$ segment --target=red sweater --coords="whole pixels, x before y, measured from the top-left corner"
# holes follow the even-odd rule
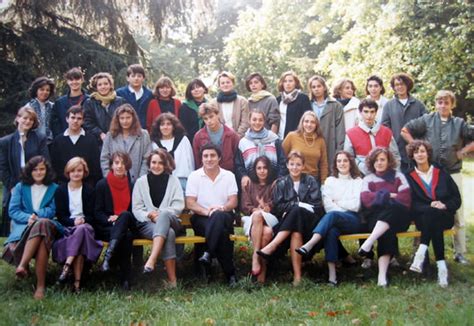
[[[354,151],[355,155],[360,156],[367,156],[373,148],[380,146],[386,148],[390,148],[390,144],[392,137],[392,131],[387,127],[380,125],[378,130],[375,135],[375,146],[372,146],[369,133],[360,127],[358,126],[352,128],[347,131],[347,135],[351,141]]]
[[[155,98],[150,101],[150,102],[148,106],[146,120],[146,127],[151,135],[151,131],[152,125],[155,120],[161,113],[161,109],[159,103],[159,101]],[[174,101],[174,113],[177,118],[179,115],[179,109],[181,105],[181,102],[177,99],[173,99]]]

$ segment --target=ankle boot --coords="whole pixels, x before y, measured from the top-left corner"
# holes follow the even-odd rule
[[[109,264],[113,254],[118,243],[118,240],[116,239],[112,239],[109,243],[109,245],[105,253],[102,267],[102,271],[108,271],[110,270],[110,266]]]

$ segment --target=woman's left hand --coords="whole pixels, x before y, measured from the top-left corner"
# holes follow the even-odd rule
[[[83,217],[77,217],[79,218],[75,218],[74,223],[75,226],[77,226],[85,223],[85,221]]]
[[[431,207],[443,210],[447,209],[446,205],[440,201],[434,201],[432,202],[431,203]]]

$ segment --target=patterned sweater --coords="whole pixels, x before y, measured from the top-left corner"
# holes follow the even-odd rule
[[[402,173],[393,170],[389,170],[384,175],[380,175],[372,173],[364,177],[362,186],[361,201],[364,207],[370,209],[377,209],[389,205],[401,205],[409,209],[411,205],[411,193],[409,185],[405,177]],[[389,197],[391,193],[395,194],[394,198]]]

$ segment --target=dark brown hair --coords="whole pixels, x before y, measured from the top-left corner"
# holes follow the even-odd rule
[[[371,109],[375,109],[376,113],[378,110],[378,105],[376,101],[372,99],[368,98],[364,98],[366,99],[361,100],[358,107],[358,111],[361,112],[362,112],[363,108],[366,107],[370,108]]]
[[[286,163],[288,164],[290,160],[294,158],[298,158],[302,160],[303,166],[305,163],[305,158],[303,154],[299,151],[293,150],[292,151],[291,150],[287,156],[287,158]]]
[[[251,92],[250,85],[250,81],[253,79],[257,79],[262,85],[262,89],[265,90],[267,89],[267,85],[263,77],[260,73],[253,73],[248,76],[247,77],[245,81],[246,89],[250,92]]]
[[[291,76],[294,78],[295,82],[295,89],[299,89],[301,90],[302,88],[300,80],[294,71],[285,71],[281,76],[277,85],[277,87],[279,92],[283,92],[284,90],[283,86],[284,80],[287,76]]]
[[[81,68],[79,67],[74,67],[70,69],[64,74],[64,78],[67,80],[71,80],[82,79],[84,78],[84,74]]]
[[[132,162],[130,157],[128,153],[121,151],[117,151],[113,153],[112,153],[109,160],[109,167],[111,170],[113,162],[116,158],[118,158],[123,161],[124,164],[127,171],[129,171],[132,166]]]
[[[219,147],[216,145],[210,142],[205,144],[200,147],[200,155],[202,159],[203,152],[206,150],[214,150],[217,154],[218,158],[220,158],[222,157],[222,153]]]
[[[388,148],[382,147],[375,147],[369,154],[366,158],[366,161],[365,161],[368,172],[375,173],[375,170],[374,165],[377,158],[380,154],[384,154],[387,156],[388,164],[387,170],[391,169],[395,170],[397,165],[397,163],[394,157],[394,156]]]
[[[22,170],[20,175],[20,179],[22,183],[29,185],[33,185],[35,182],[32,176],[32,172],[39,164],[44,163],[46,167],[46,174],[43,180],[43,185],[49,185],[52,183],[55,176],[51,165],[48,160],[44,157],[40,155],[38,155],[31,158],[26,164]]]
[[[362,177],[359,169],[352,154],[346,151],[342,150],[338,150],[335,154],[333,162],[332,171],[332,175],[337,178],[339,177],[339,172],[337,168],[337,157],[340,155],[345,155],[349,161],[350,167],[349,172],[352,178],[354,179],[358,177]]]
[[[140,64],[133,64],[129,66],[128,65],[127,72],[127,77],[128,77],[133,74],[141,74],[145,79],[146,77],[145,70],[143,66]]]
[[[68,117],[72,114],[80,114],[84,116],[84,110],[80,104],[78,104],[70,107],[66,112],[66,117]]]
[[[412,77],[409,74],[405,73],[398,73],[393,75],[390,81],[390,84],[393,90],[395,90],[395,81],[398,80],[402,82],[407,88],[407,93],[409,94],[413,88],[414,86],[414,81]]]
[[[55,87],[55,83],[50,79],[46,77],[42,76],[35,79],[30,86],[29,90],[29,94],[32,99],[36,98],[38,89],[46,85],[48,85],[50,89],[50,93],[48,99],[50,99],[53,95],[54,97]]]
[[[165,149],[159,148],[154,150],[150,153],[150,154],[147,159],[147,165],[149,168],[151,163],[152,157],[157,154],[160,158],[163,164],[164,172],[168,174],[172,174],[173,171],[176,167],[175,162],[173,158],[170,153],[168,153]]]
[[[151,136],[151,140],[156,143],[161,140],[163,136],[160,129],[160,125],[166,120],[170,121],[173,127],[173,137],[179,136],[179,137],[185,134],[185,130],[180,121],[173,113],[166,112],[159,115],[155,120],[152,125]]]
[[[194,99],[192,95],[192,90],[198,87],[203,87],[205,95],[206,94],[208,93],[208,89],[202,80],[198,79],[194,79],[187,85],[185,93],[185,96],[187,100],[192,100]]]
[[[171,88],[170,98],[174,97],[176,94],[176,90],[175,86],[173,82],[169,77],[163,76],[164,77],[160,77],[156,83],[153,90],[153,96],[157,98],[160,98],[159,88],[167,87]]]
[[[122,132],[122,128],[120,124],[119,119],[120,115],[124,113],[128,113],[132,115],[133,121],[129,131],[130,135],[141,135],[142,133],[141,125],[135,110],[130,104],[126,103],[119,106],[115,111],[111,122],[109,131],[110,131],[112,137],[116,137]]]
[[[385,92],[385,88],[383,84],[383,81],[379,76],[375,75],[371,75],[366,81],[366,85],[365,89],[366,95],[370,95],[369,91],[368,90],[368,85],[370,81],[374,81],[378,83],[381,87],[381,91],[380,93],[382,96]]]
[[[414,154],[418,151],[421,146],[424,146],[427,152],[428,156],[428,161],[430,164],[433,156],[433,150],[432,145],[428,142],[424,140],[414,140],[414,141],[407,145],[406,148],[408,158],[414,161]]]
[[[265,156],[258,156],[260,157],[256,158],[252,165],[252,170],[249,176],[252,181],[252,182],[257,183],[259,182],[258,177],[256,172],[257,164],[260,162],[264,163],[264,164],[268,171],[267,179],[265,180],[265,184],[267,185],[272,184],[276,177],[275,171],[271,162],[269,158]]]

